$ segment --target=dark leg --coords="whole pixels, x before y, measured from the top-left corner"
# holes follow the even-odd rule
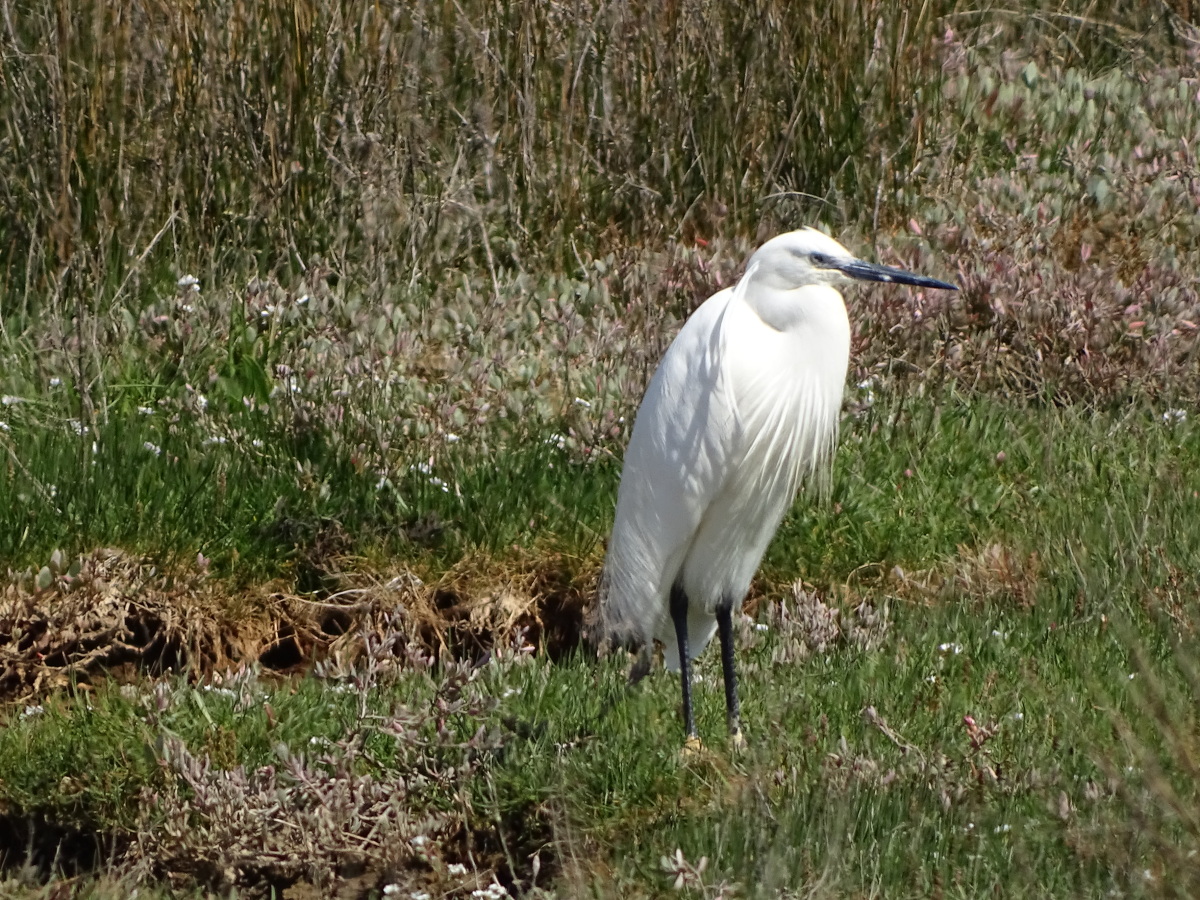
[[[688,600],[683,590],[678,584],[671,588],[670,601],[670,613],[674,623],[680,659],[683,710],[687,741],[697,739],[697,735],[691,699],[690,666],[688,647],[687,616]]]
[[[731,617],[732,603],[727,603],[718,607],[716,612],[721,650],[727,712],[727,720],[729,732],[736,747],[741,747],[745,743],[740,724],[740,710],[737,689],[737,677],[735,668],[734,645]]]

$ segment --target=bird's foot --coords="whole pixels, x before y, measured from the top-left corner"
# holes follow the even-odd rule
[[[700,756],[704,749],[698,735],[692,734],[687,737],[681,750],[680,755],[683,760],[689,760],[694,759]]]
[[[743,732],[739,726],[732,731],[730,737],[731,746],[734,751],[739,753],[744,752],[747,748],[747,742]]]

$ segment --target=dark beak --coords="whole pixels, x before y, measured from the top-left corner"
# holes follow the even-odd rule
[[[958,290],[956,285],[911,273],[902,269],[871,263],[861,260],[853,260],[845,262],[835,261],[829,264],[849,277],[859,280],[903,284],[931,288],[950,290]]]

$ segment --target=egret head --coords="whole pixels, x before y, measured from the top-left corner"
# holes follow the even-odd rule
[[[895,283],[942,289],[958,290],[954,285],[896,268],[872,263],[856,258],[836,240],[813,228],[806,228],[778,235],[761,246],[752,256],[747,271],[753,270],[753,280],[777,290],[790,290],[817,284],[837,285],[855,280]]]

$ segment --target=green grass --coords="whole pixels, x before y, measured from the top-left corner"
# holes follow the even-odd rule
[[[1110,803],[1088,804],[1078,799],[1084,784],[1100,777],[1089,753],[1111,752],[1104,715],[1080,722],[1069,699],[1092,695],[1096,667],[1124,678],[1120,648],[1092,633],[1071,640],[1072,661],[1035,676],[1024,674],[1049,658],[1036,630],[1001,618],[967,623],[952,610],[897,623],[897,633],[878,653],[839,652],[795,666],[770,665],[771,637],[744,658],[744,694],[752,747],[746,758],[730,760],[724,746],[719,674],[711,659],[703,666],[698,721],[716,759],[681,765],[678,759],[677,687],[674,678],[656,677],[642,696],[602,721],[597,739],[564,756],[553,747],[565,704],[549,706],[540,694],[564,676],[557,673],[532,672],[530,716],[551,723],[552,732],[516,770],[521,781],[507,788],[558,806],[579,835],[609,849],[621,879],[637,892],[662,888],[658,859],[679,847],[691,863],[708,856],[707,880],[739,882],[749,896],[774,896],[785,888],[800,892],[820,886],[832,896],[855,896],[877,890],[889,896],[928,896],[939,882],[972,897],[1001,888],[1010,896],[1092,894],[1128,877],[1090,864],[1068,846],[1073,829],[1120,827]],[[961,719],[965,714],[1000,728],[985,750],[971,751]],[[862,719],[865,707],[872,706],[913,748],[904,753]],[[1060,820],[1052,807],[1063,789],[1084,806],[1073,824]],[[963,642],[960,655],[936,650],[943,639]],[[1004,639],[990,638],[989,624],[1011,627]],[[1002,774],[992,783],[981,772],[987,766]]]
[[[349,553],[387,553],[398,559],[445,568],[479,551],[499,558],[522,546],[584,556],[599,554],[610,523],[619,467],[607,452],[582,458],[530,433],[479,446],[466,441],[446,447],[426,473],[421,459],[397,461],[391,478],[356,468],[345,447],[317,435],[301,449],[263,428],[218,445],[187,429],[176,434],[152,417],[117,418],[81,439],[68,429],[15,423],[3,439],[24,465],[0,470],[0,556],[25,565],[43,564],[56,546],[74,553],[103,542],[168,558],[205,553],[232,575],[279,574],[335,523],[344,534],[337,549]],[[1173,577],[1192,585],[1197,553],[1194,525],[1200,493],[1200,435],[1191,421],[1169,424],[1150,406],[1106,415],[950,395],[912,410],[886,399],[845,423],[829,500],[801,499],[769,550],[764,571],[769,584],[802,577],[822,585],[842,582],[858,570],[923,569],[954,555],[960,546],[979,550],[996,541],[1021,554],[1038,553],[1042,574],[1067,593],[1086,588],[1092,599],[1129,588],[1154,587]],[[431,518],[442,526],[436,535],[415,544],[405,536],[410,525]],[[1105,562],[1103,570],[1088,564],[1091,556]]]
[[[1150,409],[1088,415],[1073,409],[1019,407],[949,396],[936,407],[912,404],[904,415],[885,400],[847,427],[830,505],[797,507],[773,545],[762,583],[770,594],[802,574],[829,603],[886,605],[888,626],[871,650],[838,642],[826,653],[804,654],[802,626],[768,613],[742,630],[740,662],[749,752],[732,757],[725,746],[719,663],[710,651],[698,666],[697,720],[708,749],[696,759],[682,760],[677,681],[661,671],[627,694],[620,660],[501,661],[482,668],[475,711],[450,716],[451,730],[463,741],[484,723],[499,742],[476,755],[459,787],[414,795],[504,835],[510,856],[542,849],[561,893],[657,895],[674,879],[659,863],[679,848],[690,865],[708,857],[696,895],[715,896],[722,882],[741,885],[741,895],[905,896],[1171,895],[1167,879],[1194,885],[1198,870],[1185,852],[1197,831],[1165,803],[1170,789],[1195,809],[1187,751],[1196,746],[1189,601],[1196,593],[1198,433],[1190,420],[1169,425]],[[224,695],[177,684],[165,690],[166,708],[104,688],[91,700],[52,699],[40,715],[11,714],[0,734],[0,797],[6,806],[107,832],[131,830],[141,789],[164,785],[160,741],[173,734],[218,769],[279,764],[280,743],[302,753],[313,741],[365,737],[357,771],[403,775],[414,758],[381,727],[396,703],[431,711],[441,675],[350,682],[305,678]],[[458,492],[429,491],[426,506],[454,523],[455,541],[501,552],[510,539],[529,544],[554,534],[564,549],[594,540],[611,505],[614,467],[574,465],[540,446],[447,470]],[[995,544],[1028,566],[1001,573],[971,559]],[[974,745],[964,716],[991,733]],[[528,879],[528,859],[513,857],[512,870]],[[863,715],[869,706],[896,737]]]

